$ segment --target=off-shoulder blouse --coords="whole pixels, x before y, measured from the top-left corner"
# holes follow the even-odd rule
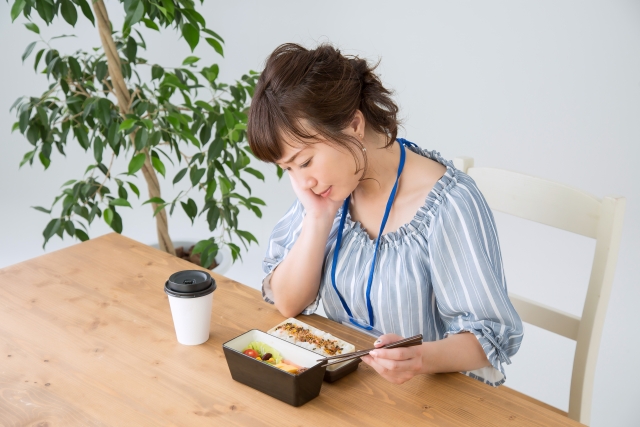
[[[523,336],[523,325],[508,297],[497,232],[492,212],[472,178],[457,169],[437,152],[407,145],[412,151],[446,166],[446,172],[435,185],[412,220],[397,230],[381,235],[371,292],[375,328],[384,333],[394,333],[404,337],[422,334],[425,341],[441,340],[452,334],[471,332],[476,336],[492,366],[463,373],[493,386],[501,385],[506,379],[504,367],[518,350]],[[336,285],[356,318],[367,319],[366,290],[375,244],[358,221],[353,221],[347,211],[336,273]],[[262,283],[263,299],[273,304],[273,295],[269,282],[271,274],[293,246],[300,233],[305,210],[297,199],[272,231],[263,265],[266,276]],[[301,314],[313,314],[321,300],[328,318],[337,321],[342,318],[344,309],[331,283],[331,268],[341,213],[339,209],[325,247],[325,258],[319,292],[315,301]]]

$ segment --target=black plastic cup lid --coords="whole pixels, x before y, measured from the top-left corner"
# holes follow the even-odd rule
[[[173,273],[165,284],[164,290],[169,295],[181,298],[192,298],[204,296],[213,292],[217,287],[215,280],[206,272],[199,270],[186,270]]]

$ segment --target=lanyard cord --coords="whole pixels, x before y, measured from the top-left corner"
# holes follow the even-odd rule
[[[388,200],[378,235],[375,241],[375,246],[374,253],[371,265],[371,270],[368,279],[366,293],[366,299],[369,318],[369,325],[362,325],[355,321],[351,311],[337,287],[335,278],[339,252],[342,239],[342,235],[346,217],[348,211],[350,200],[350,196],[348,196],[343,205],[333,258],[331,273],[332,284],[351,322],[360,327],[369,330],[373,328],[373,324],[374,318],[370,295],[380,239],[385,227],[397,190],[399,179],[403,170],[406,155],[405,152],[405,145],[415,146],[416,145],[401,138],[397,138],[400,145],[400,160],[398,168],[396,180]]]

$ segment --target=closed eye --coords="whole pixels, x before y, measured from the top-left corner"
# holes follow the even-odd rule
[[[304,163],[300,165],[300,168],[304,168],[308,166],[310,164],[311,160],[311,158],[309,159]]]

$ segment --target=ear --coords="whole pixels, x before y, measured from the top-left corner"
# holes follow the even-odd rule
[[[360,110],[357,109],[351,122],[347,127],[346,131],[354,136],[358,137],[360,135],[364,135],[365,131],[365,120],[363,115]]]

